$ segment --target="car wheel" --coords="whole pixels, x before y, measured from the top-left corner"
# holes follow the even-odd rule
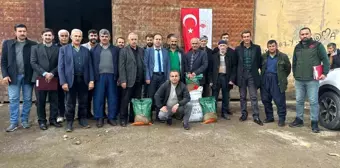
[[[320,110],[319,116],[319,120],[321,125],[326,128],[329,129],[333,130],[340,129],[340,96],[337,94],[333,92],[324,92],[319,99],[319,105],[320,107],[319,112]]]

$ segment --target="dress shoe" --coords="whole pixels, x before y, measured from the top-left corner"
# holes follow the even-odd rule
[[[279,120],[278,125],[280,127],[284,127],[285,125],[285,121],[283,120]]]
[[[120,124],[122,127],[127,127],[127,125],[126,121],[121,121]]]
[[[303,127],[304,125],[303,120],[299,119],[300,118],[295,118],[295,120],[291,123],[288,125],[291,127]]]
[[[42,124],[39,124],[40,129],[43,130],[47,130],[47,125],[44,123],[40,123]]]
[[[220,116],[226,120],[230,120],[230,118],[228,114],[223,114]]]
[[[255,117],[254,122],[261,126],[263,126],[263,122],[259,119],[261,118],[256,118]]]
[[[319,127],[318,126],[318,121],[311,121],[312,131],[314,133],[319,133],[320,131]]]
[[[172,118],[171,118],[167,120],[166,121],[167,125],[170,126],[172,125]]]
[[[62,125],[56,121],[50,121],[50,125],[54,126],[58,128],[62,127]]]
[[[242,116],[238,119],[242,122],[247,120],[247,115],[242,114]]]
[[[186,130],[190,130],[190,126],[189,123],[183,123],[183,128]]]
[[[262,122],[265,123],[270,123],[274,122],[274,119],[273,118],[269,119],[267,118]]]
[[[103,127],[104,123],[104,119],[102,118],[101,118],[97,120],[96,126],[99,128]]]
[[[117,121],[112,119],[108,119],[107,122],[109,124],[112,126],[117,126]]]
[[[67,121],[66,130],[66,132],[72,132],[73,130],[73,121]]]
[[[90,126],[87,121],[87,119],[81,118],[83,119],[79,119],[79,125],[84,128],[90,128]]]

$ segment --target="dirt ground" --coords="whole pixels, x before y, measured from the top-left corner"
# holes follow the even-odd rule
[[[234,113],[230,121],[220,119],[217,123],[206,125],[199,123],[191,123],[192,129],[187,131],[182,128],[180,121],[174,121],[174,125],[169,127],[164,124],[158,123],[152,126],[146,126],[138,127],[130,126],[123,128],[119,126],[111,127],[107,124],[101,129],[95,128],[95,122],[91,121],[92,128],[86,130],[80,128],[76,122],[74,132],[66,134],[64,130],[51,127],[46,131],[41,131],[36,122],[36,109],[33,105],[31,113],[32,128],[28,129],[19,128],[16,132],[6,134],[4,130],[8,125],[8,103],[0,107],[0,127],[4,129],[0,134],[0,167],[7,168],[33,168],[37,167],[58,168],[102,168],[106,167],[125,168],[138,167],[177,168],[198,168],[202,167],[219,168],[300,168],[340,168],[340,133],[323,129],[320,134],[311,134],[309,115],[305,115],[305,127],[301,128],[278,127],[276,122],[261,127],[253,123],[251,115],[246,122],[242,123],[237,120],[240,115],[239,102],[231,102],[231,108]],[[288,105],[288,122],[293,121],[295,114],[295,103],[291,101]],[[263,108],[260,102],[261,118],[264,118]],[[63,135],[67,135],[66,140]]]

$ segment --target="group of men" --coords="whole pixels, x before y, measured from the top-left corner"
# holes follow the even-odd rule
[[[154,120],[172,125],[172,115],[183,119],[183,125],[184,129],[190,129],[189,120],[191,109],[189,92],[185,84],[186,78],[191,79],[199,75],[204,75],[199,83],[203,88],[203,97],[213,95],[217,100],[222,89],[222,102],[221,117],[230,121],[229,100],[229,94],[234,85],[238,85],[240,94],[241,114],[240,121],[246,121],[248,117],[247,104],[247,92],[249,92],[254,122],[259,124],[274,122],[272,99],[278,107],[278,126],[285,127],[286,115],[286,102],[285,93],[288,82],[287,78],[292,69],[295,80],[296,96],[296,119],[288,126],[293,127],[303,126],[303,118],[305,97],[307,93],[311,107],[312,132],[319,133],[318,122],[319,107],[318,102],[318,81],[325,78],[330,68],[329,58],[323,45],[311,38],[311,30],[306,27],[301,29],[299,33],[301,41],[296,45],[291,66],[287,55],[278,50],[278,46],[275,40],[268,41],[267,45],[268,51],[262,54],[260,46],[252,43],[252,35],[250,31],[241,32],[242,43],[234,49],[229,43],[229,33],[221,34],[221,39],[213,50],[207,47],[208,38],[204,36],[191,39],[191,49],[186,54],[178,45],[178,37],[173,34],[168,34],[166,44],[162,43],[163,39],[161,34],[148,34],[145,38],[146,46],[142,48],[138,46],[138,35],[134,33],[129,33],[126,46],[124,37],[116,38],[116,45],[110,44],[111,36],[110,32],[105,29],[98,31],[91,29],[88,33],[89,43],[81,44],[84,35],[80,29],[72,29],[71,36],[67,30],[58,31],[59,43],[53,44],[54,34],[51,29],[46,28],[41,32],[42,44],[27,39],[27,27],[21,23],[14,27],[16,38],[4,41],[2,50],[1,65],[3,80],[8,85],[10,125],[5,131],[12,132],[18,128],[20,95],[21,88],[23,92],[23,106],[21,116],[21,124],[23,128],[30,128],[29,117],[32,99],[32,89],[38,78],[43,78],[48,83],[58,79],[58,90],[36,90],[38,122],[42,130],[48,129],[45,108],[47,95],[50,103],[49,125],[62,128],[61,124],[66,117],[66,132],[72,132],[75,115],[75,109],[78,101],[78,115],[79,125],[84,128],[90,128],[87,119],[93,118],[97,120],[97,127],[103,127],[105,117],[109,125],[116,126],[119,113],[120,125],[125,128],[128,122],[134,122],[133,108],[130,102],[132,98],[153,98],[152,107],[157,112]],[[336,50],[336,45],[333,43],[328,46],[332,67],[338,67],[340,51]],[[264,121],[260,120],[257,91],[260,87],[261,99],[265,108],[266,117]],[[313,79],[313,66],[323,64],[323,73],[319,79]],[[107,116],[105,112],[106,100],[108,105]],[[93,115],[90,109],[93,100]]]

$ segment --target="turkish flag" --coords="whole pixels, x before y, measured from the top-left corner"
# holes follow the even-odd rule
[[[191,47],[190,40],[193,38],[199,38],[200,34],[200,23],[199,12],[199,8],[182,8],[181,11],[182,30],[182,34],[183,38],[185,52],[189,51]]]

